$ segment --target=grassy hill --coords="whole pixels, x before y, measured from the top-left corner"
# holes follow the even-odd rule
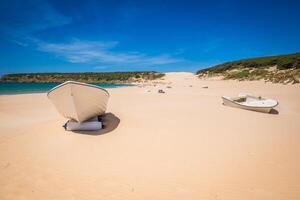
[[[0,81],[3,82],[45,82],[43,83],[52,82],[62,82],[70,80],[89,83],[121,83],[138,82],[144,80],[151,80],[158,79],[164,76],[164,74],[156,72],[106,72],[96,73],[88,72],[86,73],[34,73],[12,74],[8,74],[1,77]]]
[[[283,55],[263,57],[254,58],[248,59],[244,59],[236,61],[223,63],[206,69],[202,69],[196,72],[200,78],[207,77],[221,76],[224,79],[247,80],[263,80],[278,83],[300,83],[300,53],[295,53],[293,54]]]

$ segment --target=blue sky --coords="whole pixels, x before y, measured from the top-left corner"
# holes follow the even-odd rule
[[[138,71],[142,70],[169,71],[192,71],[224,62],[243,58],[300,52],[300,1],[285,0],[280,1],[232,0],[191,1],[187,0],[179,1],[153,1],[133,0],[129,1],[63,0],[2,0],[0,6],[0,74],[30,72],[71,72],[94,71]]]

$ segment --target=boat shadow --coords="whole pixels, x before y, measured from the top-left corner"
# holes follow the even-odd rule
[[[104,127],[100,130],[94,131],[71,131],[75,133],[89,135],[94,136],[103,135],[108,133],[111,132],[117,128],[120,122],[120,120],[117,116],[112,113],[107,113],[101,116],[102,122],[102,126]]]
[[[270,115],[270,114],[273,115],[278,115],[279,113],[279,111],[273,108],[269,111],[271,112],[264,112],[252,110],[249,111],[265,114]]]
[[[278,115],[279,113],[279,111],[275,109],[271,109],[269,113],[269,114]]]

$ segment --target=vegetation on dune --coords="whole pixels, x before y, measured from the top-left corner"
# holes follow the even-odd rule
[[[83,73],[38,73],[8,74],[1,77],[1,82],[45,82],[43,83],[52,82],[58,82],[73,81],[77,81],[89,83],[123,83],[138,82],[144,80],[153,80],[162,78],[165,74],[151,71],[146,71],[144,72],[100,72],[95,73],[91,72]]]
[[[201,77],[208,77],[221,76],[225,79],[246,80],[263,80],[272,82],[277,83],[299,83],[300,79],[300,53],[296,53],[294,54],[284,55],[264,57],[255,58],[249,59],[245,59],[237,61],[229,62],[211,67],[212,68],[202,69],[196,72]]]
[[[229,79],[246,80],[258,80],[262,77],[267,75],[268,71],[263,69],[256,69],[252,70],[247,68],[245,69],[240,70],[225,74],[224,79]]]

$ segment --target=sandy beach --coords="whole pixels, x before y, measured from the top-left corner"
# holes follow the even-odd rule
[[[99,199],[103,200],[148,199],[180,200],[185,199],[232,200],[275,200],[300,199],[300,84],[288,85],[265,83],[261,81],[249,82],[200,80],[190,73],[168,73],[161,84],[155,86],[114,88],[109,90],[111,96],[104,121],[105,129],[97,132],[84,132],[78,133],[65,131],[62,125],[67,121],[59,115],[45,94],[0,95],[0,200],[37,199]],[[223,106],[221,95],[235,96],[240,92],[247,92],[276,99],[280,102],[274,114],[267,114]],[[167,93],[159,94],[157,90],[162,89]]]

